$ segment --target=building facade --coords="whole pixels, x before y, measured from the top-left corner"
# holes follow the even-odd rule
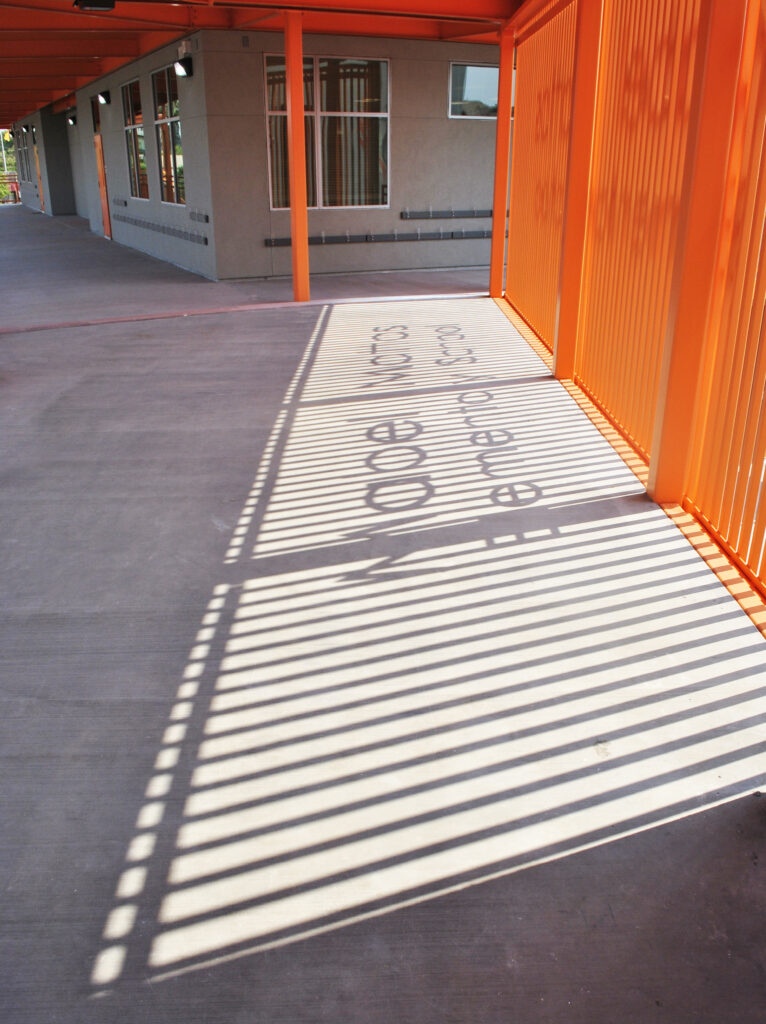
[[[76,214],[87,219],[93,231],[214,280],[290,274],[283,35],[279,33],[200,31],[182,42],[161,48],[77,91],[73,109],[56,114],[45,108],[14,127],[24,204],[51,214]],[[497,48],[485,45],[378,38],[305,35],[304,40],[304,90],[311,273],[485,265],[489,262],[497,80]]]

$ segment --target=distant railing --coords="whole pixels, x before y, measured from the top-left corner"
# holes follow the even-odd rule
[[[17,175],[14,173],[0,173],[0,201],[15,203],[20,202],[20,188]]]

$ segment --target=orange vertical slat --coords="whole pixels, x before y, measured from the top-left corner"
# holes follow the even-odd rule
[[[698,34],[700,0],[648,0],[640,5],[607,0],[603,30],[580,323],[576,372],[578,379],[646,455],[650,450],[659,375],[661,348],[667,322],[691,101],[691,93]]]
[[[286,97],[288,131],[289,186],[290,204],[293,283],[294,300],[299,301],[309,301],[310,295],[305,140],[305,119],[303,89],[303,66],[302,13],[288,10],[285,14]]]
[[[96,157],[97,171],[104,237],[111,240],[112,236],[111,221],[108,198],[106,174],[102,137],[100,133],[94,134],[94,145]]]
[[[569,4],[552,6],[553,15],[529,36],[520,36],[517,46],[516,89],[506,285],[506,297],[530,324],[549,347],[553,347],[555,331],[572,95],[576,10],[576,0],[570,0]]]
[[[734,258],[736,252],[747,252],[737,229],[737,220],[741,215],[741,201],[740,183],[744,167],[753,166],[751,149],[753,140],[752,126],[756,113],[756,105],[751,102],[751,94],[761,68],[761,62],[755,60],[759,33],[759,0],[749,0],[733,115],[733,125],[716,268],[712,290],[708,326],[707,358],[703,366],[703,379],[700,386],[701,400],[698,407],[692,448],[693,452],[700,454],[703,448],[708,416],[714,400],[714,367],[724,310],[730,308],[733,290],[730,285],[734,269],[740,261]],[[689,493],[697,493],[701,467],[699,460],[690,467],[688,486]],[[755,175],[749,175],[748,193],[752,197],[755,192]]]
[[[647,458],[656,442],[653,480],[657,486],[663,461],[677,488],[687,457],[673,448],[682,435],[691,459],[684,505],[700,517],[741,568],[766,592],[766,259],[766,6],[762,0],[736,0],[724,8],[722,0],[603,0],[603,12],[580,290],[577,316],[576,379]],[[518,54],[506,298],[550,346],[563,281],[576,279],[577,266],[561,265],[563,188],[570,170],[562,128],[572,106],[572,37],[574,2],[537,3],[535,16],[514,18]],[[688,426],[696,403],[696,424]]]
[[[701,377],[706,327],[716,263],[716,249],[725,202],[734,114],[745,37],[747,0],[729,0],[725,5],[703,0],[700,39],[700,56],[695,74],[695,99],[682,201],[681,234],[673,276],[670,308],[666,332],[649,478],[649,492],[657,501],[679,502],[683,496]]]
[[[41,212],[45,212],[46,209],[40,166],[39,154],[36,142],[33,146],[36,174],[38,185],[38,189]]]
[[[496,298],[502,297],[504,289],[504,279],[508,206],[508,185],[510,161],[513,79],[514,39],[512,30],[508,27],[501,32],[495,159],[492,232],[489,295]]]
[[[574,377],[575,353],[580,310],[580,300],[593,129],[602,22],[602,0],[577,5],[575,64],[565,200],[563,220],[559,286],[554,351],[554,374],[562,380]]]
[[[691,471],[686,504],[695,511],[743,568],[763,589],[766,584],[763,541],[766,536],[766,495],[764,473],[766,462],[766,327],[763,320],[766,303],[766,267],[764,263],[764,225],[766,221],[766,14],[759,0],[750,0],[743,48],[728,177],[728,191],[717,261],[718,271],[711,306],[708,342],[710,355],[705,380],[709,393],[695,439],[696,459]]]

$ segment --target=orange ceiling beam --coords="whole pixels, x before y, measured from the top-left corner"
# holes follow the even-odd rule
[[[113,12],[82,12],[61,0],[0,0],[0,126],[5,126],[54,101],[66,100],[69,92],[165,44],[198,30],[283,31],[285,12],[302,11],[305,33],[497,43],[501,26],[507,23],[519,6],[518,0],[305,0],[117,0]]]
[[[500,23],[510,18],[518,4],[510,0],[377,0],[300,0],[254,0],[213,0],[214,7],[224,4],[228,7],[248,6],[281,11],[299,10],[307,14],[313,11],[320,11],[324,13],[350,13],[377,17],[391,15],[442,20],[482,21]]]
[[[192,30],[203,27],[224,28],[229,27],[225,8],[193,3],[186,0],[171,4],[158,2],[134,3],[117,0],[113,11],[104,13],[82,12],[70,6],[63,7],[58,0],[0,0],[0,25],[3,29],[28,28],[41,30],[74,29],[80,32],[99,31],[108,33],[125,29],[133,31],[151,28],[162,27]]]
[[[26,109],[33,111],[55,99],[58,91],[54,90],[35,89],[33,90],[25,89],[11,95],[13,99],[17,104],[28,104]],[[31,106],[34,102],[38,106]]]
[[[457,22],[423,18],[416,19],[393,16],[372,17],[368,15],[344,14],[335,14],[330,17],[326,14],[308,11],[303,17],[304,34],[329,34],[439,40],[459,40],[467,36],[483,35],[497,43],[497,28],[487,23],[471,21]],[[240,18],[238,11],[234,16],[232,28],[238,30],[282,31],[282,21],[275,15],[267,21],[254,22],[248,17]]]
[[[87,76],[93,77],[101,73],[102,62],[98,59],[59,57],[50,57],[46,62],[45,66],[41,68],[40,63],[26,58],[6,58],[0,66],[0,82],[9,78],[24,78],[31,77],[40,79]]]
[[[37,78],[8,78],[3,74],[0,78],[0,86],[4,91],[34,93],[38,91],[57,92],[64,90],[69,91],[80,88],[87,84],[88,78],[84,76],[61,76],[51,81],[46,89],[44,82]]]
[[[49,32],[39,29],[35,32],[23,32],[3,31],[0,35],[0,59],[27,57],[35,59],[42,66],[41,58],[49,59],[59,57],[79,57],[97,60],[106,56],[120,56],[128,58],[137,58],[140,54],[139,41],[133,35],[113,36],[100,35],[96,38],[72,33]]]

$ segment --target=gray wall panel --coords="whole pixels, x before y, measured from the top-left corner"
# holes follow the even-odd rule
[[[77,118],[77,124],[73,126],[68,126],[70,160],[76,211],[78,216],[90,220],[90,206],[86,157],[84,146],[84,139],[91,139],[90,120],[80,113],[79,106],[75,111]]]
[[[495,133],[495,121],[448,119],[449,66],[452,60],[491,64],[497,60],[497,49],[486,46],[351,37],[305,36],[305,55],[381,57],[390,59],[391,79],[389,209],[309,210],[310,235],[417,230],[417,225],[401,219],[402,209],[491,208]],[[291,273],[290,248],[265,248],[264,238],[289,236],[289,212],[269,209],[266,125],[264,103],[264,53],[283,53],[283,37],[274,33],[203,33],[201,38],[206,55],[211,142],[211,161],[216,222],[220,229],[217,256],[219,278]],[[455,240],[451,241],[311,246],[310,255],[311,272],[487,265],[489,258],[489,240]],[[490,227],[489,221],[425,221],[422,229]]]
[[[213,207],[218,239],[217,256],[217,274],[218,278],[265,277],[273,274],[271,251],[263,243],[268,230],[269,216],[264,117],[211,116],[208,121],[211,162],[211,177],[215,199]]]
[[[46,200],[46,212],[50,215],[70,215],[76,213],[76,207],[72,176],[66,118],[64,113],[52,114],[48,108],[41,112],[42,144],[40,148],[41,172]]]

